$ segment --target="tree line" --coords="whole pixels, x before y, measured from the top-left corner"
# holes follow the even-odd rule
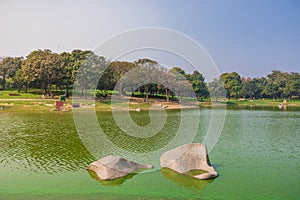
[[[212,82],[217,82],[221,80],[224,86],[227,98],[240,98],[240,97],[252,99],[273,98],[271,99],[280,98],[299,99],[300,93],[300,74],[295,72],[287,73],[289,72],[282,72],[277,70],[273,70],[272,72],[265,77],[255,78],[249,78],[242,77],[236,72],[228,73],[224,73],[220,76],[219,80],[215,80]]]
[[[300,95],[300,74],[295,72],[290,73],[278,71],[273,71],[265,77],[257,78],[248,78],[242,77],[236,72],[228,73],[224,73],[218,78],[210,82],[205,82],[205,78],[200,72],[196,71],[190,74],[185,72],[181,67],[174,67],[169,70],[161,65],[156,61],[148,59],[140,59],[134,62],[120,61],[111,61],[88,50],[81,50],[77,49],[70,52],[55,53],[50,50],[47,49],[43,50],[35,50],[29,53],[26,58],[20,57],[6,57],[1,59],[0,64],[0,81],[2,89],[11,88],[18,88],[19,93],[23,87],[25,93],[31,88],[38,88],[43,90],[43,94],[49,96],[53,96],[52,89],[64,91],[69,97],[69,89],[74,89],[85,97],[88,95],[88,89],[93,87],[104,92],[100,95],[105,95],[105,91],[112,90],[117,90],[120,97],[128,92],[134,94],[135,90],[145,94],[145,101],[148,101],[149,96],[165,95],[166,101],[175,96],[179,98],[186,97],[193,97],[198,99],[207,98],[211,96],[218,97],[259,99],[262,98],[283,98],[298,99]]]

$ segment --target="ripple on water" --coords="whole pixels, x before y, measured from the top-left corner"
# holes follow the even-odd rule
[[[44,113],[36,113],[32,114],[18,114],[17,116],[10,114],[1,116],[1,126],[0,151],[1,165],[4,167],[10,167],[12,171],[22,168],[31,171],[44,171],[48,173],[52,173],[82,169],[84,166],[85,168],[92,158],[82,146],[80,141],[76,133],[71,115],[66,115],[65,119],[58,119],[56,115],[51,114],[46,116]],[[15,166],[17,162],[19,166]]]
[[[120,194],[123,198],[134,194],[133,198],[146,198],[163,199],[168,198],[177,199],[295,199],[299,196],[300,177],[299,173],[300,165],[299,126],[300,112],[283,112],[248,110],[228,110],[224,128],[221,136],[216,146],[210,153],[210,159],[221,176],[206,184],[174,175],[167,175],[159,171],[137,175],[127,180],[115,187],[104,185],[90,178],[85,169],[91,161],[96,160],[85,149],[77,135],[71,113],[20,113],[16,114],[10,113],[1,113],[0,128],[0,198],[2,198],[1,194],[20,193],[39,194],[44,197],[59,194],[66,197],[66,193],[81,196],[88,199],[89,195],[111,199],[111,194]],[[154,150],[173,138],[173,131],[177,129],[179,121],[179,113],[173,110],[170,114],[170,122],[163,131],[163,137],[152,138],[146,147],[133,140],[128,144],[128,137],[117,130],[111,119],[111,115],[103,113],[98,116],[107,135],[118,145],[130,150],[134,149],[141,152]],[[194,142],[201,142],[211,118],[209,110],[205,110],[201,115],[200,126]],[[117,136],[122,136],[123,140],[118,140]],[[143,119],[136,116],[135,120]]]

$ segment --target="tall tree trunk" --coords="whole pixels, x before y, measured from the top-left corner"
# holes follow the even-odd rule
[[[66,98],[69,98],[69,93],[68,86],[66,86],[66,90],[65,95]]]
[[[6,73],[3,74],[2,87],[4,91],[6,88]]]
[[[149,86],[150,85],[146,84],[146,89],[145,87],[146,91],[146,102],[148,102],[149,90]]]
[[[83,91],[84,99],[86,99],[86,88],[84,87]]]
[[[51,98],[54,98],[54,96],[51,90],[51,84],[48,84],[48,88],[47,86],[48,90],[49,96],[51,96]]]
[[[120,81],[119,88],[119,92],[118,90],[119,94],[119,97],[121,100],[122,96],[122,83]]]
[[[47,89],[48,88],[44,87],[44,91],[42,92],[46,95],[44,96],[48,96]]]
[[[18,93],[20,93],[21,87],[21,83],[18,83]]]
[[[28,85],[30,84],[26,83],[25,89],[25,93],[27,93],[28,89]]]
[[[169,102],[169,91],[166,87],[165,91],[166,93],[166,102]]]

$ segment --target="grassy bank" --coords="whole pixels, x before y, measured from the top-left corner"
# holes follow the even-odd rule
[[[39,89],[33,89],[27,90],[29,91],[25,93],[24,91],[18,92],[18,90],[16,89],[9,89],[5,90],[0,90],[0,99],[42,99],[43,90]],[[55,99],[59,99],[60,95],[62,95],[65,93],[62,91],[52,91],[53,95],[54,95]],[[51,99],[51,97],[46,97],[47,99]]]
[[[94,101],[96,102],[90,101],[85,103],[81,103],[81,107],[88,110],[92,109],[98,111],[111,111],[112,109],[117,110],[149,110],[150,108],[159,109],[172,109],[189,108],[196,107],[196,104],[192,105],[187,105],[183,106],[176,102],[172,102],[168,103],[164,102],[154,102],[152,98],[150,103],[144,103],[142,97],[139,102],[130,102],[129,104],[125,101],[115,102],[113,103],[109,100]],[[0,99],[0,112],[44,112],[55,111],[55,100],[28,99]],[[263,108],[272,107],[278,109],[278,106],[282,101],[262,100],[248,101],[244,100],[242,101],[238,101],[216,102],[213,103],[209,102],[199,102],[198,106],[205,108],[210,108],[214,106],[217,106],[226,104],[228,109],[233,108],[247,109],[254,108]],[[75,108],[72,108],[72,100],[68,98],[64,103],[63,111],[70,111]],[[288,108],[300,108],[300,101],[287,101]]]
[[[284,101],[282,100],[284,99],[264,99],[252,100],[245,99],[241,100],[230,100],[226,101],[227,105],[255,105],[260,106],[258,105],[265,106],[277,106]],[[300,106],[300,100],[287,100],[287,104],[291,106]]]
[[[129,105],[127,101],[119,100],[121,101],[114,101],[113,106],[109,97],[112,93],[111,90],[108,94],[108,98],[103,98],[99,100],[93,101],[88,102],[94,105],[87,105],[83,102],[77,102],[82,104],[84,108],[90,109],[94,109],[97,111],[108,111],[113,109],[124,110],[148,110],[152,107],[159,109],[163,107],[167,109],[175,109],[186,108],[195,106],[206,107],[208,108],[214,106],[221,105],[247,107],[245,106],[266,107],[278,107],[279,104],[282,103],[283,99],[260,99],[256,100],[240,99],[220,100],[217,102],[212,103],[210,100],[198,102],[196,101],[191,101],[192,105],[188,105],[183,106],[175,100],[168,103],[166,103],[164,97],[154,98],[149,98],[149,102],[144,102],[144,97],[140,94],[136,94],[135,93],[136,97],[132,97],[128,96],[124,98],[130,102]],[[10,90],[0,91],[0,109],[2,112],[9,111],[11,112],[16,111],[32,112],[35,111],[55,111],[55,101],[59,100],[60,96],[59,97],[60,92],[57,91],[54,99],[42,99],[42,91],[37,89],[32,89],[27,93],[22,92],[18,93],[17,90],[12,89]],[[300,107],[300,100],[287,100],[287,105],[290,107]],[[72,98],[66,100],[64,107],[64,111],[68,111],[72,109]],[[19,94],[17,97],[16,94]]]
[[[18,111],[27,112],[43,112],[56,111],[55,104],[56,100],[51,100],[31,99],[0,99],[0,112],[20,112]],[[94,109],[97,111],[109,111],[113,109],[122,110],[134,110],[138,109],[145,110],[149,110],[152,103],[131,103],[129,104],[125,102],[117,102],[112,105],[110,100],[103,100],[101,101],[96,101],[94,102],[90,101],[87,103],[81,103],[81,108],[90,109]],[[72,104],[74,103],[70,98],[64,102],[64,105],[62,111],[70,111],[73,109]]]

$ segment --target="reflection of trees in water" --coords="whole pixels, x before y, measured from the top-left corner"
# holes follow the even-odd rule
[[[166,178],[187,188],[187,189],[201,191],[199,190],[203,190],[206,186],[208,184],[212,182],[213,180],[214,179],[205,180],[201,180],[191,177],[192,176],[200,174],[202,172],[199,170],[195,170],[191,171],[186,174],[181,174],[177,172],[167,168],[163,168],[161,169],[160,170],[161,174]]]
[[[9,167],[13,170],[21,168],[32,171],[45,171],[48,173],[56,173],[66,171],[75,171],[86,167],[88,163],[94,160],[81,143],[76,131],[72,117],[70,113],[19,113],[15,114],[8,114],[6,119],[0,124],[2,138],[0,136],[0,166]]]

